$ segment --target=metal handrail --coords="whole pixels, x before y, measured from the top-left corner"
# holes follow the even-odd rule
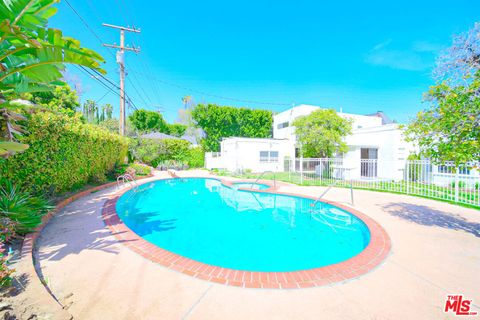
[[[335,183],[330,184],[327,188],[320,196],[316,198],[313,204],[311,204],[312,210],[321,199],[335,186],[336,186],[337,182],[333,182]],[[350,191],[351,201],[351,205],[354,205],[353,188],[353,184],[351,181],[350,186]]]
[[[117,177],[117,187],[120,187],[120,183],[123,182],[123,186],[124,185],[128,183],[131,183],[138,187],[138,183],[137,182],[131,175],[127,173],[128,174],[121,175]]]
[[[274,189],[276,186],[276,175],[274,171],[265,171],[261,173],[257,178],[251,185],[252,190],[253,189],[253,185],[256,184],[257,184],[261,177],[262,177],[266,174],[264,173],[273,173],[274,181]]]

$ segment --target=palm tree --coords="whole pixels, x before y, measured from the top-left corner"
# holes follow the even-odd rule
[[[182,101],[184,105],[184,109],[186,109],[190,106],[193,101],[193,100],[192,96],[186,96],[182,98]]]
[[[112,118],[113,106],[110,104],[108,103],[104,105],[103,106],[102,108],[106,116],[106,119],[110,119]]]
[[[98,108],[96,102],[93,100],[86,100],[86,101],[83,106],[83,112],[82,112],[86,119],[88,123],[98,123],[99,117],[98,112]]]

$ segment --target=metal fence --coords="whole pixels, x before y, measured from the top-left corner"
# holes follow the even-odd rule
[[[276,179],[305,186],[328,186],[333,185],[347,188],[351,185],[355,188],[393,192],[444,200],[480,207],[480,164],[476,161],[459,166],[455,166],[451,161],[438,165],[427,160],[401,161],[384,161],[371,159],[354,160],[330,158],[321,159],[305,159],[285,160],[281,172],[276,172]]]

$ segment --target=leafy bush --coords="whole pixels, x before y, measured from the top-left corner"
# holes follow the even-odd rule
[[[194,167],[196,168],[204,166],[204,152],[202,147],[192,147],[189,141],[178,139],[165,139],[161,140],[151,139],[139,139],[133,141],[130,145],[130,152],[135,160],[145,163],[154,167],[158,167],[159,164],[167,160],[174,160],[177,162],[183,162],[190,167]],[[176,163],[175,166],[179,166]]]
[[[126,171],[133,171],[134,174],[138,176],[146,176],[150,174],[152,170],[152,166],[151,168],[150,166],[138,163],[133,163],[127,167]]]
[[[202,147],[191,147],[189,151],[189,155],[187,159],[186,159],[188,164],[190,168],[202,168],[204,167],[205,153]]]
[[[14,226],[14,232],[20,235],[24,235],[31,232],[41,223],[41,218],[50,210],[54,207],[50,206],[47,201],[40,197],[33,196],[29,193],[20,190],[9,181],[5,181],[0,188],[0,218],[10,220]]]
[[[92,181],[102,181],[107,173],[114,169],[115,164],[121,163],[126,156],[128,148],[127,140],[116,134],[111,133],[92,125],[82,123],[78,118],[46,112],[32,114],[26,126],[28,134],[20,138],[22,142],[30,145],[29,149],[22,153],[17,154],[6,159],[0,159],[0,175],[8,179],[19,188],[37,194],[46,194],[57,193],[72,190]]]

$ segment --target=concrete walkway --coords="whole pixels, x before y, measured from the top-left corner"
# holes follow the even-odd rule
[[[141,257],[118,242],[105,226],[101,216],[101,208],[112,188],[78,200],[65,207],[45,228],[38,239],[36,257],[41,267],[41,271],[51,291],[76,319],[295,319],[447,319],[455,317],[443,311],[447,294],[463,294],[475,304],[475,310],[480,311],[480,211],[414,197],[366,191],[355,191],[356,203],[354,208],[370,216],[384,227],[392,241],[391,253],[384,263],[370,273],[349,282],[315,288],[290,290],[248,289],[213,284],[168,269]],[[281,191],[317,195],[325,188],[319,187],[282,186]],[[349,189],[333,189],[326,198],[333,201],[344,202],[349,201]],[[188,171],[178,175],[206,174]]]

